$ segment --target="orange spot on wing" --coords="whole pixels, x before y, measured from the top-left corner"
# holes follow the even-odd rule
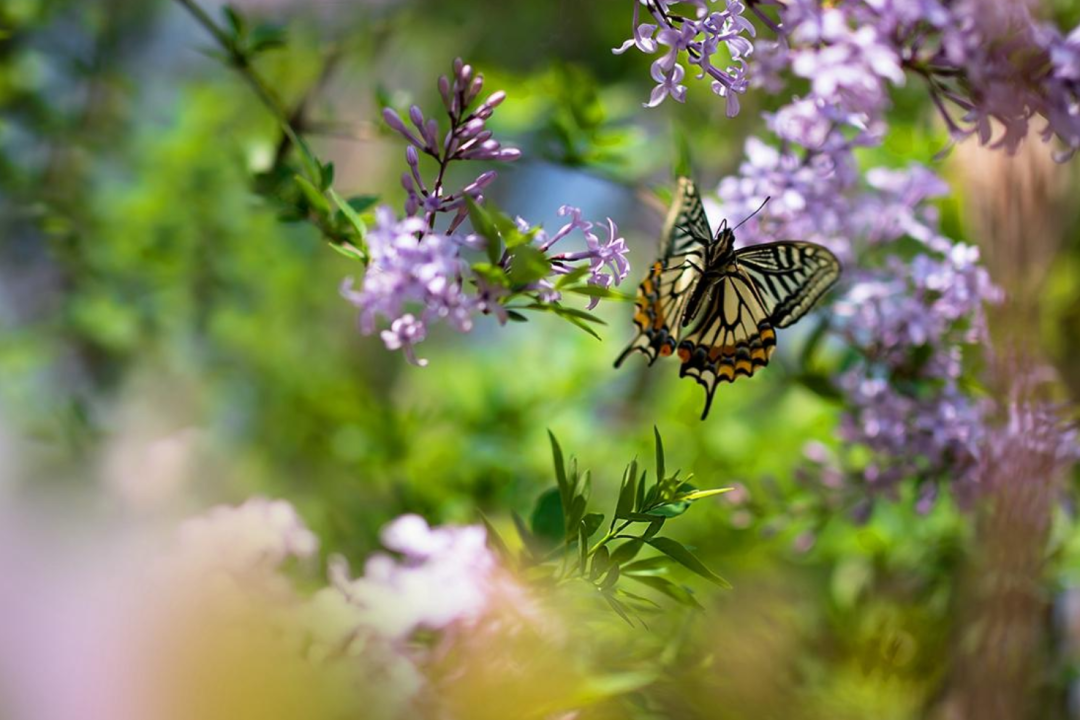
[[[665,344],[660,347],[659,354],[662,356],[668,356],[672,354],[672,350],[671,345]]]
[[[686,348],[679,348],[677,353],[679,358],[684,362],[688,362],[691,356],[690,350]]]

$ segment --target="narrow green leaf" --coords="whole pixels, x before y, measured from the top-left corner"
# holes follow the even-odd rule
[[[629,574],[628,577],[657,591],[685,606],[704,609],[689,590],[665,578],[652,575]]]
[[[559,277],[555,282],[556,289],[560,289],[572,285],[587,275],[590,271],[589,265],[585,265],[573,269]]]
[[[569,515],[571,495],[570,487],[567,480],[564,461],[564,456],[560,446],[556,438],[552,432],[548,430],[549,439],[551,446],[556,479],[562,501],[562,505],[565,513]]]
[[[656,472],[657,482],[661,482],[666,478],[665,469],[665,462],[663,445],[661,436],[657,427],[654,426],[656,461]]]
[[[669,557],[661,555],[637,561],[624,565],[622,569],[623,574],[630,575],[636,574],[653,576],[658,575],[667,574],[671,565],[674,561]]]
[[[662,528],[666,519],[662,517],[660,517],[653,520],[649,527],[645,531],[643,534],[643,538],[647,540],[655,536]]]
[[[568,516],[568,521],[567,528],[575,528],[579,523],[584,522],[585,511],[587,503],[583,496],[577,495],[571,501],[571,507]],[[587,531],[590,528],[586,527]]]
[[[321,182],[320,189],[325,191],[332,186],[335,175],[335,167],[333,162],[328,162],[320,167],[320,178]]]
[[[587,513],[581,521],[581,525],[587,534],[587,537],[591,537],[599,528],[603,524],[604,515],[600,513]]]
[[[304,196],[313,209],[321,215],[328,216],[331,212],[331,206],[323,193],[310,181],[306,178],[300,175],[295,175],[294,179],[300,188]]]
[[[635,502],[635,509],[639,511],[644,510],[644,502],[647,471],[642,473],[640,480],[638,481],[637,494]],[[632,466],[636,473],[637,466],[637,462],[636,458],[632,462]]]
[[[734,489],[730,487],[721,488],[702,490],[695,490],[677,495],[676,500],[693,502],[694,501],[721,494],[726,493]]]
[[[489,260],[493,264],[499,264],[503,252],[501,236],[490,214],[470,196],[465,196],[473,229],[486,240],[486,249]]]
[[[590,579],[594,581],[607,570],[610,559],[610,555],[607,546],[602,546],[593,553],[590,571]]]
[[[537,501],[530,519],[530,528],[533,536],[550,546],[554,546],[563,542],[566,532],[565,518],[561,503],[559,488],[550,488],[541,494]]]
[[[624,597],[648,607],[650,609],[657,610],[662,609],[660,605],[651,599],[626,590],[623,588],[616,588],[614,591],[617,596]]]
[[[517,512],[512,512],[512,518],[519,535],[522,540],[525,547],[531,557],[535,559],[543,554],[544,548],[531,533],[525,522]]]
[[[578,529],[579,559],[579,573],[583,578],[587,567],[588,555],[588,538],[585,532],[584,523],[580,523]]]
[[[349,201],[345,201],[332,187],[328,191],[331,198],[340,211],[350,224],[354,228],[361,239],[365,238],[367,233],[367,227],[354,206]]]
[[[507,318],[514,322],[526,322],[529,320],[525,316],[518,312],[511,310],[507,310]]]
[[[730,588],[731,586],[728,582],[705,566],[693,553],[679,542],[669,538],[661,537],[652,537],[646,540],[651,546],[663,553],[693,572],[721,587]]]
[[[652,516],[668,518],[673,518],[683,514],[689,509],[690,503],[686,501],[679,501],[675,502],[664,503],[653,507],[647,510],[645,514]]]
[[[551,272],[551,262],[540,249],[532,245],[520,245],[510,249],[510,262],[508,274],[512,284],[521,287],[530,285],[548,276]]]
[[[505,542],[501,536],[487,517],[483,512],[478,512],[486,531],[487,544],[505,563],[509,564],[513,562],[513,556]]]
[[[637,490],[636,465],[632,464],[624,474],[624,478],[617,503],[615,517],[620,518],[624,518],[634,510],[634,502]]]
[[[633,628],[633,624],[624,606],[617,600],[608,593],[603,593],[602,596],[619,616]]]
[[[599,587],[602,591],[606,591],[612,589],[618,581],[620,574],[620,567],[616,564],[612,563]]]
[[[611,555],[611,562],[615,565],[621,565],[627,563],[635,557],[644,544],[642,540],[634,539],[625,542],[616,549]]]
[[[593,285],[580,285],[578,286],[567,287],[561,288],[566,291],[590,297],[615,300],[627,302],[635,301],[635,297],[618,291]]]

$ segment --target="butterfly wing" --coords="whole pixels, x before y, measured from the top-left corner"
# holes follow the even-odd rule
[[[693,378],[706,389],[706,402],[702,415],[703,421],[710,409],[716,387],[719,382],[733,382],[739,376],[751,377],[759,368],[767,365],[777,343],[769,312],[755,286],[753,279],[732,262],[714,283],[695,318],[690,321],[689,329],[677,345],[677,353],[682,363],[680,376]]]
[[[675,198],[664,224],[662,236],[663,257],[652,265],[649,275],[638,288],[634,320],[639,333],[614,363],[617,368],[633,351],[640,351],[648,357],[650,365],[661,355],[665,356],[673,353],[677,344],[681,318],[694,286],[700,278],[705,262],[705,251],[712,237],[707,218],[695,185],[691,179],[683,177],[679,179]]]
[[[822,246],[806,242],[778,242],[753,246],[736,251],[735,258],[741,270],[752,279],[767,310],[770,322],[776,327],[783,328],[792,324],[807,313],[815,303],[838,280],[841,270],[840,263],[832,253]]]
[[[701,199],[694,182],[686,177],[679,177],[675,198],[666,219],[661,237],[665,244],[662,249],[665,258],[705,248],[711,243],[713,236]]]
[[[635,351],[640,351],[648,357],[650,366],[660,356],[672,355],[676,347],[681,319],[693,287],[699,279],[702,259],[699,252],[671,256],[664,261],[657,261],[652,265],[649,276],[643,281],[638,290],[634,319],[638,332],[633,341],[615,361],[615,367],[619,367],[626,358]]]

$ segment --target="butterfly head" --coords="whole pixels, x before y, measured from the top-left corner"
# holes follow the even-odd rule
[[[723,219],[717,231],[712,245],[709,250],[709,265],[720,262],[733,251],[735,235],[732,229],[728,227],[727,219]]]

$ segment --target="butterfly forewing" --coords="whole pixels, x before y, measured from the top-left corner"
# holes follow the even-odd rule
[[[707,246],[711,243],[713,236],[700,196],[693,181],[686,177],[680,178],[673,203],[666,219],[662,236],[664,240],[663,253],[668,257]]]
[[[703,260],[701,251],[694,251],[668,257],[665,261],[657,261],[653,265],[648,276],[639,287],[636,301],[634,321],[638,329],[638,335],[615,362],[617,368],[633,351],[640,351],[648,357],[650,366],[658,356],[672,354],[677,346],[680,321],[693,287],[698,281]]]
[[[773,325],[781,328],[789,326],[807,313],[815,303],[839,278],[841,267],[834,255],[822,246],[804,242],[776,242],[749,247],[736,251],[735,258],[740,267],[755,283]]]

